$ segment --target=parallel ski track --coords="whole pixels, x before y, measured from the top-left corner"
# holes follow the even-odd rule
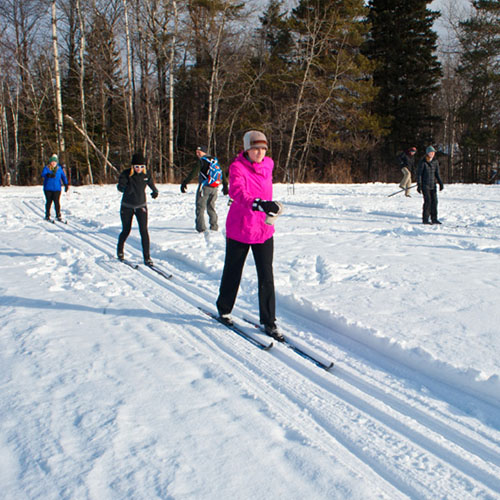
[[[274,347],[270,353],[262,352],[227,332],[226,328],[210,324],[205,328],[189,328],[190,335],[197,340],[195,349],[207,349],[207,355],[212,357],[218,352],[221,358],[216,361],[226,373],[234,373],[234,363],[238,362],[237,379],[247,391],[251,388],[258,399],[265,402],[278,421],[302,434],[312,445],[336,457],[345,457],[346,449],[351,455],[348,461],[364,481],[369,481],[381,489],[380,494],[389,498],[500,498],[500,433],[467,417],[460,419],[460,411],[445,413],[431,398],[426,398],[390,373],[366,361],[355,352],[342,352],[343,358],[355,361],[336,365],[332,373],[326,373],[285,349]],[[161,311],[167,295],[181,302],[181,311],[195,316],[203,324],[196,307],[206,301],[214,302],[213,291],[182,280],[182,271],[173,269],[170,261],[169,270],[174,272],[174,280],[167,281],[141,266],[139,271],[124,269],[118,278],[147,291],[146,297]],[[89,228],[70,220],[66,226],[47,225],[48,230],[79,248],[83,245],[98,254],[110,256],[109,260],[96,259],[96,264],[113,280],[121,263],[112,261],[116,242],[107,235],[97,232],[88,233]],[[33,202],[25,201],[25,206],[41,218],[42,213]],[[343,350],[337,346],[324,345],[329,357]],[[386,359],[382,366],[390,364]]]

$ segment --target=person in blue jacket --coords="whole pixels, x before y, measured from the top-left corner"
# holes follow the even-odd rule
[[[46,200],[45,211],[45,219],[50,221],[50,215],[52,203],[55,205],[56,216],[57,220],[62,221],[60,205],[61,188],[63,184],[66,193],[69,189],[68,180],[62,166],[58,162],[58,157],[54,153],[49,159],[49,164],[44,167],[41,175],[44,181],[43,184],[43,188]]]

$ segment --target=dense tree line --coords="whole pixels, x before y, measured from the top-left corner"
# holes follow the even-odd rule
[[[233,0],[0,0],[0,168],[3,178],[9,173],[16,184],[38,183],[41,168],[51,154],[57,152],[70,173],[72,183],[114,182],[117,170],[128,164],[133,151],[144,151],[160,182],[178,182],[195,161],[194,148],[203,143],[226,165],[239,150],[244,132],[253,127],[267,133],[279,181],[365,182],[393,180],[400,176],[393,159],[398,151],[413,144],[420,150],[432,143],[441,150],[446,181],[487,182],[494,179],[500,151],[499,103],[500,5],[498,0],[475,0],[470,16],[457,24],[458,42],[451,56],[438,59],[437,36],[431,27],[438,14],[428,9],[429,0],[349,0],[300,0],[293,9],[284,0],[271,0],[260,10],[250,3]]]

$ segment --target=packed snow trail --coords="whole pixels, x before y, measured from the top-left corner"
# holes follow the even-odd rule
[[[86,344],[85,337],[75,331],[91,366],[90,372],[77,349],[69,348],[69,335],[61,335],[58,324],[51,330],[46,327],[13,335],[7,344],[20,352],[6,361],[27,377],[26,388],[31,384],[39,390],[41,399],[50,395],[52,407],[32,393],[23,404],[15,392],[2,399],[2,415],[11,409],[27,431],[29,441],[11,429],[9,437],[11,455],[23,456],[22,479],[10,479],[14,492],[19,483],[30,493],[29,498],[74,497],[90,498],[115,497],[128,490],[133,498],[147,498],[157,484],[156,497],[189,498],[188,493],[157,486],[175,482],[161,466],[161,456],[174,468],[183,462],[175,460],[175,451],[167,451],[160,415],[164,412],[155,400],[172,391],[167,384],[171,367],[161,367],[166,359],[175,359],[176,370],[208,372],[212,395],[230,392],[234,403],[246,394],[245,406],[255,422],[234,427],[238,420],[246,421],[242,407],[223,404],[225,415],[238,413],[238,418],[218,430],[232,436],[252,435],[263,455],[255,454],[261,460],[275,456],[268,466],[274,478],[252,498],[278,494],[293,498],[500,498],[499,408],[461,394],[458,387],[448,387],[419,372],[399,364],[339,335],[340,343],[326,342],[325,327],[306,318],[295,317],[292,311],[283,320],[285,331],[306,330],[314,341],[313,348],[338,361],[332,373],[327,373],[279,345],[268,352],[260,351],[202,316],[196,308],[214,301],[217,283],[182,260],[171,259],[163,266],[175,275],[168,282],[142,265],[139,270],[127,269],[114,259],[116,237],[98,229],[92,230],[73,218],[64,226],[45,225],[39,233],[40,208],[30,200],[12,206],[24,221],[31,240],[20,244],[27,256],[38,243],[57,250],[49,259],[54,273],[64,267],[65,278],[74,284],[91,274],[92,283],[141,300],[126,308],[110,295],[89,305],[70,304],[76,297],[71,287],[64,287],[64,301],[22,298],[11,295],[4,297],[8,317],[15,321],[14,312],[62,308],[84,324],[97,314],[106,328]],[[103,372],[110,375],[102,389],[116,396],[111,403],[100,395],[95,402],[84,388]],[[286,439],[278,441],[289,451],[279,457],[256,436],[268,434],[269,423],[273,433],[281,429]],[[216,489],[196,484],[190,494],[198,498],[216,498]],[[470,401],[478,414],[490,415],[492,427],[464,412]],[[70,447],[72,460],[84,461],[84,479],[76,482],[77,465],[63,457]],[[227,485],[218,483],[219,493],[236,496],[243,491],[232,482]],[[57,419],[76,412],[74,426],[55,426]],[[235,314],[248,315],[254,308],[240,299]],[[61,356],[61,373],[49,373],[54,367],[45,361]],[[137,238],[127,243],[136,260],[141,255]],[[232,453],[220,440],[221,458]],[[149,387],[143,395],[134,393],[135,386]],[[132,474],[124,481],[119,474],[132,467]],[[243,497],[250,497],[249,484],[240,477],[245,486]],[[149,408],[149,417],[138,412],[139,406]],[[86,440],[92,443],[90,454],[83,451]],[[46,276],[37,271],[31,274],[36,281]],[[224,459],[219,465],[224,472],[230,466]],[[195,439],[195,452],[203,449],[201,442]],[[30,365],[25,364],[21,354],[31,357]],[[447,392],[446,400],[437,399],[435,395]],[[97,425],[80,425],[90,418]],[[15,253],[7,242],[6,253]],[[170,407],[165,418],[173,420]],[[42,458],[48,449],[50,462]],[[53,425],[44,424],[44,414]],[[56,392],[66,394],[60,401]],[[129,460],[124,463],[120,449]],[[4,272],[16,275],[11,267]],[[137,439],[126,437],[138,432]],[[301,445],[290,448],[290,441]],[[126,356],[126,366],[119,356]]]

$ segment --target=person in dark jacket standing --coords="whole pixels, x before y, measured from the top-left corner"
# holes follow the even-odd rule
[[[63,183],[66,193],[69,189],[68,180],[62,166],[58,162],[58,157],[54,153],[49,159],[49,163],[44,167],[41,175],[44,181],[43,186],[44,194],[46,199],[45,210],[45,220],[50,220],[50,215],[52,203],[54,203],[56,215],[56,219],[62,221],[60,204],[61,188]]]
[[[435,157],[436,150],[432,146],[426,147],[426,155],[418,162],[417,177],[417,191],[422,194],[424,199],[423,210],[423,224],[442,224],[438,219],[437,205],[438,201],[436,183],[438,183],[441,191],[444,186],[439,174],[439,163]],[[429,215],[431,220],[429,222]]]
[[[417,150],[416,147],[412,147],[401,153],[398,157],[400,167],[403,174],[403,178],[400,184],[400,188],[405,190],[405,196],[410,198],[411,176],[414,171],[414,157]]]
[[[119,260],[124,260],[124,244],[131,231],[132,221],[134,214],[137,220],[141,237],[144,263],[152,267],[153,263],[150,254],[150,242],[147,224],[148,215],[145,191],[146,186],[150,186],[152,199],[156,199],[159,193],[154,183],[152,174],[146,171],[146,161],[142,153],[136,153],[132,156],[131,167],[121,172],[117,186],[118,191],[123,193],[121,204],[120,213],[122,225],[122,230],[118,238],[117,256]]]
[[[196,151],[198,159],[197,163],[188,175],[182,182],[180,188],[182,193],[186,192],[188,183],[198,174],[198,186],[196,194],[195,208],[196,214],[195,222],[196,230],[201,233],[206,231],[205,215],[205,211],[207,211],[209,219],[210,230],[218,231],[218,218],[215,207],[218,194],[218,186],[211,186],[207,184],[208,170],[212,161],[218,163],[217,158],[208,155],[208,148],[203,146],[199,146]],[[223,171],[222,174],[222,182],[223,186],[222,190],[224,195],[228,195],[228,188],[227,179]]]

